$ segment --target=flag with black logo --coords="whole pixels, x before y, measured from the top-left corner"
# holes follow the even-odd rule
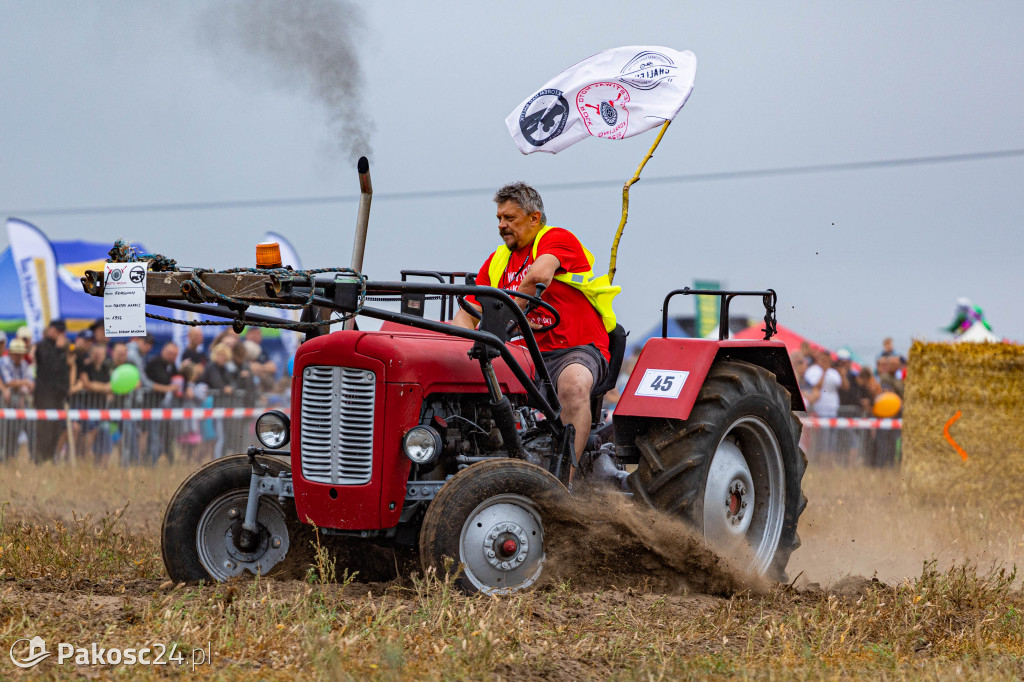
[[[556,153],[585,138],[592,136],[610,139],[621,139],[642,133],[674,118],[689,97],[695,81],[696,57],[692,52],[652,46],[631,46],[606,50],[581,61],[560,73],[524,100],[506,119],[506,125],[523,155],[539,151]]]

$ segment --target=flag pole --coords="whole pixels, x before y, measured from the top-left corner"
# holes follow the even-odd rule
[[[622,194],[622,211],[621,220],[612,245],[608,277],[611,284],[615,276],[618,245],[624,230],[627,220],[630,187],[639,180],[640,174],[658,146],[671,121],[665,120],[655,140],[646,155],[642,160],[632,178],[624,184]]]

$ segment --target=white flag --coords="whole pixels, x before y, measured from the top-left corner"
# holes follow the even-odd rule
[[[589,136],[620,139],[644,132],[674,118],[691,93],[695,81],[696,57],[692,52],[652,46],[632,46],[606,50],[581,61],[557,75],[520,104],[506,119],[507,127],[522,154],[540,151],[555,153]]]
[[[7,231],[12,255],[19,280],[27,325],[30,329],[36,342],[41,341],[43,330],[49,325],[50,321],[59,317],[59,296],[56,258],[52,246],[46,236],[36,227],[24,221],[14,218],[7,218]]]

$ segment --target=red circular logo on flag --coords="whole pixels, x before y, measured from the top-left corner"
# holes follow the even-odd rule
[[[594,136],[611,139],[621,139],[625,136],[628,125],[628,112],[625,106],[629,101],[629,93],[622,85],[610,82],[597,82],[582,88],[577,95],[576,104],[581,117],[589,133]]]

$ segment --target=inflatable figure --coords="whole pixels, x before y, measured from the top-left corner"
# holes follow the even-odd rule
[[[961,342],[998,342],[999,338],[992,333],[990,324],[985,320],[982,308],[972,304],[968,298],[958,298],[954,321],[943,330],[954,334],[954,341]]]

